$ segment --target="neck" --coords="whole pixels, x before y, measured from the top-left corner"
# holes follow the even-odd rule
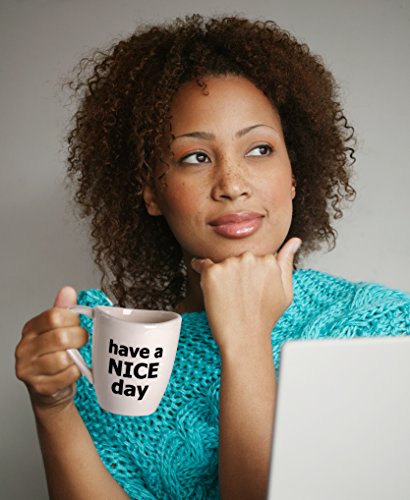
[[[200,284],[200,275],[192,269],[190,263],[190,259],[185,259],[187,268],[187,278],[188,282],[186,295],[183,301],[179,303],[175,309],[175,312],[181,313],[194,312],[200,312],[205,310],[202,290]]]

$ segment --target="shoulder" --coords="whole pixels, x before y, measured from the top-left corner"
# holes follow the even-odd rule
[[[301,269],[294,272],[294,297],[295,308],[303,312],[311,318],[310,327],[315,323],[315,328],[334,331],[333,325],[337,324],[340,334],[354,335],[379,334],[410,334],[410,294],[404,291],[393,289],[377,283],[360,281],[356,282],[311,269]]]
[[[404,291],[393,289],[378,283],[360,281],[354,282],[341,277],[332,275],[327,273],[311,269],[297,269],[293,275],[294,286],[299,299],[309,299],[323,301],[327,302],[333,300],[350,300],[358,305],[368,303],[391,301],[406,303],[410,302],[410,294]]]

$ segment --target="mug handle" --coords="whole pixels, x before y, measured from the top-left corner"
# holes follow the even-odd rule
[[[71,358],[80,370],[81,374],[84,375],[91,384],[94,384],[92,369],[86,363],[84,359],[80,353],[78,349],[73,348],[71,349],[67,349],[67,353]],[[78,314],[83,314],[93,319],[94,315],[93,308],[86,306],[75,305],[77,306],[68,307],[67,309],[74,312]]]

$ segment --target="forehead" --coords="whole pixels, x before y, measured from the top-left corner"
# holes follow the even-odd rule
[[[227,125],[236,123],[239,129],[241,125],[250,125],[254,122],[265,122],[271,125],[275,125],[280,128],[280,120],[278,112],[266,95],[249,80],[241,76],[230,75],[210,76],[201,79],[206,85],[206,90],[199,86],[197,82],[191,81],[183,84],[176,93],[171,104],[172,128],[174,133],[179,133],[183,129],[195,126],[206,125],[211,126],[223,123]]]

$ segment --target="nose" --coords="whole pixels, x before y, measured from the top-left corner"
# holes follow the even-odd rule
[[[215,176],[212,188],[212,198],[217,201],[221,201],[228,200],[232,201],[241,197],[248,198],[252,193],[251,187],[246,177],[246,174],[243,170],[240,165],[235,166],[231,163],[219,163],[215,169]]]

